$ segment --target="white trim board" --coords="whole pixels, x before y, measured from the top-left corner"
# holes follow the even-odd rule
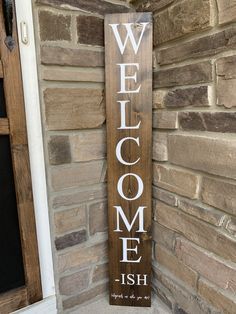
[[[40,105],[39,96],[37,67],[35,47],[34,30],[31,0],[15,0],[20,51],[25,104],[28,139],[31,170],[35,213],[40,265],[43,299],[55,295],[55,290],[52,251],[50,235],[50,229],[48,209],[47,191],[44,156],[42,131]],[[27,26],[29,40],[27,44],[24,44],[21,39],[21,28],[20,26],[22,22],[25,22]],[[37,302],[34,306],[34,314],[37,304]]]

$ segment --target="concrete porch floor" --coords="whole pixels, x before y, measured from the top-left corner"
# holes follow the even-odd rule
[[[157,298],[153,299],[151,308],[144,308],[130,307],[110,306],[107,297],[103,297],[105,298],[100,299],[89,304],[85,305],[74,311],[70,314],[170,314],[171,312],[169,308],[161,301]]]

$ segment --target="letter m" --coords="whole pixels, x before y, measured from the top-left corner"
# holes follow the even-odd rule
[[[118,26],[119,24],[109,24],[112,28],[114,34],[121,53],[123,55],[124,52],[127,45],[128,40],[130,40],[131,44],[136,55],[137,53],[142,40],[146,27],[149,23],[147,22],[143,22],[143,23],[139,23],[139,25],[141,24],[142,26],[142,30],[139,38],[137,42],[135,38],[131,27],[135,23],[122,23],[121,26],[122,25],[125,26],[127,34],[125,39],[123,43],[118,30]]]
[[[139,230],[138,228],[137,232],[146,232],[144,229],[144,209],[147,207],[140,206],[136,212],[133,219],[131,223],[130,224],[121,206],[114,206],[115,209],[116,207],[117,217],[117,228],[113,231],[118,232],[122,232],[122,230],[120,228],[120,217],[121,217],[128,231],[130,232],[137,218],[139,217]]]

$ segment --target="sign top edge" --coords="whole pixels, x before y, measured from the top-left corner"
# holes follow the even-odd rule
[[[122,16],[120,15],[125,16],[125,15],[128,16],[134,15],[132,16],[138,15],[136,16],[142,15],[146,15],[152,17],[153,13],[151,12],[129,12],[127,13],[108,13],[104,15],[105,19],[106,17],[117,16]]]

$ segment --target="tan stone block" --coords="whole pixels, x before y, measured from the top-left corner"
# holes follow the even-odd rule
[[[215,254],[235,263],[236,261],[236,257],[235,250],[236,240],[224,233],[220,230],[204,222],[182,212],[178,209],[169,206],[159,201],[154,209],[154,214],[158,223],[166,227],[167,228],[182,234],[189,240],[211,252],[215,253]]]
[[[91,128],[95,128],[100,127],[104,123],[105,119],[105,111],[103,95],[103,91],[98,89],[94,89],[56,88],[49,88],[44,91],[45,111],[47,128],[50,130],[67,130]]]
[[[232,138],[226,138],[225,136],[215,135],[201,136],[195,135],[179,135],[171,134],[168,138],[168,147],[169,161],[174,164],[180,165],[186,167],[203,171],[214,174],[231,178],[236,178],[236,139]]]
[[[210,10],[210,0],[184,0],[182,1],[178,1],[175,5],[171,6],[165,10],[154,16],[154,46],[174,39],[182,37],[188,34],[192,33],[211,27],[212,25]]]
[[[236,71],[235,67],[236,63],[236,56],[227,56],[229,57],[224,57],[217,60],[216,63],[216,74],[222,78],[226,80],[236,78]]]
[[[185,284],[180,280],[169,274],[167,275],[165,269],[157,269],[155,266],[154,270],[157,281],[161,283],[171,294],[175,301],[174,311],[177,313],[201,314],[206,313],[216,314],[220,314],[212,309],[208,304],[194,294],[193,295],[192,289]],[[177,299],[178,304],[175,304]]]
[[[91,271],[87,269],[82,271],[74,273],[74,274],[60,278],[59,283],[59,290],[61,295],[65,295],[68,296],[80,293],[82,291],[88,288],[90,277],[89,279],[90,272]]]
[[[226,221],[227,215],[224,213],[215,209],[215,208],[208,207],[203,205],[198,202],[191,202],[183,200],[179,200],[178,203],[178,207],[183,211],[188,214],[192,215],[215,226],[222,226],[225,221]]]
[[[92,280],[93,282],[97,282],[105,279],[108,278],[108,265],[107,263],[105,264],[97,265],[95,266],[93,271]]]
[[[73,67],[64,69],[65,68],[55,67],[51,67],[53,66],[49,67],[43,67],[41,76],[43,80],[50,81],[54,81],[75,82],[104,82],[104,70],[101,68],[95,68],[91,69],[83,68],[78,69]]]
[[[226,261],[219,258],[210,252],[202,249],[198,247],[192,243],[181,238],[177,238],[176,243],[175,251],[178,258],[186,265],[190,267],[196,271],[208,280],[215,284],[219,287],[230,292],[230,293],[235,294],[236,292],[236,263],[233,267],[233,263],[229,264]]]
[[[71,188],[104,182],[105,178],[103,176],[103,172],[105,165],[105,161],[92,161],[94,162],[83,163],[76,165],[77,164],[64,167],[60,167],[58,166],[53,168],[51,174],[51,178],[52,186],[55,191],[59,191],[65,189]]]
[[[217,2],[219,13],[219,24],[223,24],[231,22],[234,22],[236,19],[236,4],[234,0],[217,0]]]
[[[106,231],[107,227],[107,202],[101,201],[103,202],[99,202],[89,205],[89,225],[90,235],[93,235],[98,232],[102,232]]]
[[[206,126],[204,117],[204,113],[200,112],[194,112],[190,111],[192,112],[179,112],[179,116],[178,114],[179,120],[179,126],[181,130],[189,131],[193,130],[200,131],[205,131],[207,130],[207,126]]]
[[[122,13],[129,12],[130,8],[124,5],[120,5],[116,3],[106,2],[105,0],[103,4],[101,4],[100,0],[68,0],[63,0],[63,2],[60,0],[36,0],[37,5],[38,4],[44,4],[60,8],[66,10],[77,10],[94,13],[101,15],[112,13]]]
[[[166,90],[162,90],[158,89],[159,90],[154,90],[153,93],[153,108],[156,109],[161,109],[165,107],[164,104],[164,100],[167,93],[167,91]]]
[[[97,131],[89,131],[77,133],[76,135],[71,135],[70,138],[71,149],[72,159],[74,162],[85,161],[95,160],[104,158],[106,153],[105,136],[105,132],[100,130],[95,130]]]
[[[231,314],[235,313],[236,306],[236,302],[235,295],[229,295],[222,290],[220,290],[217,288],[212,284],[203,279],[199,279],[198,291],[199,295],[208,302],[221,311],[220,313]]]
[[[236,218],[234,217],[230,217],[228,221],[227,222],[225,227],[228,232],[235,237],[236,237]]]
[[[79,247],[74,248],[70,251],[63,254],[59,254],[58,257],[58,270],[59,272],[63,272],[75,269],[75,268],[79,268],[86,267],[93,264],[100,262],[103,260],[107,259],[107,243],[100,243],[98,244],[94,244],[93,246]]]
[[[87,232],[84,228],[83,230],[75,231],[68,234],[66,234],[62,236],[56,237],[55,242],[55,246],[57,250],[61,250],[77,245],[86,241],[87,239]]]
[[[71,39],[71,15],[56,14],[53,12],[44,10],[40,10],[38,15],[39,15],[40,37],[42,41],[57,41],[61,40],[70,41]]]
[[[223,106],[227,108],[231,108],[236,106],[235,98],[236,78],[236,72],[235,68],[236,62],[236,58],[235,56],[232,56],[228,57],[222,58],[216,61],[216,72],[218,77],[217,80],[217,103],[219,106]]]
[[[71,151],[69,139],[69,136],[57,135],[55,136],[51,136],[48,143],[48,147],[49,161],[51,165],[57,165],[61,164],[70,163],[71,161]]]
[[[72,209],[64,210],[59,212],[55,212],[54,215],[54,222],[56,234],[61,234],[63,233],[72,231],[80,228],[86,226],[86,210],[84,205],[81,205],[80,207]]]
[[[173,0],[157,0],[159,1],[153,0],[144,0],[140,2],[139,0],[131,0],[130,2],[134,5],[137,10],[137,11],[146,12],[144,11],[152,12],[160,10],[173,3],[175,1]]]
[[[162,133],[155,131],[153,133],[153,151],[152,149],[153,155],[153,159],[157,161],[166,161],[168,160],[167,141],[167,135],[166,133]]]
[[[187,107],[191,106],[196,107],[207,107],[211,104],[209,104],[208,91],[209,87],[207,86],[201,86],[199,87],[189,88],[170,90],[167,94],[164,99],[164,103],[166,107],[171,108]]]
[[[226,29],[215,33],[192,40],[188,40],[188,41],[179,45],[172,46],[165,49],[160,50],[156,52],[158,63],[162,65],[167,64],[172,64],[181,61],[189,59],[194,59],[201,57],[201,58],[209,56],[214,56],[219,53],[225,51],[232,49],[235,49],[236,45],[235,37],[236,35],[236,26],[231,27]]]
[[[165,247],[170,250],[173,250],[175,238],[175,233],[171,230],[166,228],[154,221],[152,223],[152,235],[153,241],[154,241],[159,245],[161,245]]]
[[[173,206],[177,206],[178,204],[178,200],[177,196],[167,191],[161,189],[154,186],[153,187],[153,197],[156,199],[160,200],[169,205]]]
[[[89,289],[90,290],[84,291],[84,292],[77,295],[64,300],[63,301],[63,309],[69,309],[81,304],[82,304],[93,299],[98,296],[107,292],[108,286],[108,284],[107,283],[103,283]],[[71,314],[76,314],[78,313],[78,309],[74,312],[70,311]]]
[[[194,271],[187,267],[172,254],[165,249],[159,245],[155,245],[155,257],[156,261],[170,271],[174,276],[178,278],[189,286],[195,289],[197,284],[198,276],[197,272]]]
[[[77,17],[77,27],[78,43],[84,44],[87,45],[94,45],[103,46],[104,44],[104,20],[95,16],[87,15],[81,15]]]
[[[51,46],[43,45],[40,52],[41,56],[41,63],[47,65],[56,65],[86,67],[104,67],[104,52],[100,51],[96,51],[87,49],[75,48],[77,49],[59,47],[55,46]]]
[[[180,129],[187,131],[203,131],[229,133],[236,133],[236,113],[232,112],[194,112],[179,112],[179,123]]]
[[[152,272],[152,287],[154,294],[154,296],[156,296],[165,304],[166,304],[168,309],[173,310],[175,307],[175,303],[176,303],[171,293],[167,288],[163,286],[163,284],[156,280],[156,276],[157,277],[155,272]]]
[[[201,194],[203,202],[210,205],[218,208],[222,210],[231,214],[236,215],[236,185],[232,183],[216,179],[205,177],[203,178],[202,187],[202,192]]]
[[[154,111],[153,114],[153,126],[154,128],[163,129],[178,129],[178,113],[173,111]]]
[[[212,81],[212,64],[208,61],[192,64],[178,67],[164,70],[159,70],[154,72],[153,76],[154,84],[154,88],[174,86],[188,85],[206,83]]]
[[[82,203],[96,200],[97,199],[103,199],[106,197],[107,193],[106,186],[103,184],[97,184],[99,185],[81,187],[75,191],[71,193],[66,192],[60,192],[60,194],[52,197],[52,207],[56,209],[59,208],[64,208],[70,206],[70,207],[75,206],[73,207],[77,206]]]
[[[236,79],[225,80],[221,78],[218,79],[217,90],[217,103],[219,106],[223,106],[227,108],[229,108],[236,107],[235,95],[236,85]]]
[[[154,162],[153,169],[153,176],[154,184],[159,187],[163,188],[167,190],[193,199],[197,198],[199,189],[199,182],[200,178],[196,175],[184,170],[180,170],[180,169],[165,165],[160,165]]]

